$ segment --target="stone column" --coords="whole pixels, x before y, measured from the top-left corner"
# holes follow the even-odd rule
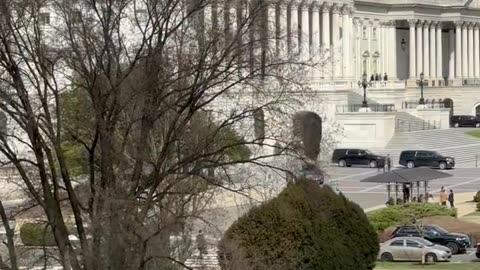
[[[391,42],[389,45],[391,49],[389,57],[390,57],[391,67],[389,74],[388,73],[389,77],[393,80],[397,78],[397,49],[396,28],[396,21],[391,21],[389,24],[390,34],[389,39]]]
[[[416,41],[417,46],[416,47],[417,51],[416,56],[417,62],[417,69],[416,67],[417,76],[417,78],[422,71],[423,73],[423,40],[422,42],[423,37],[422,32],[423,34],[423,21],[418,21],[416,28],[416,32],[417,36]]]
[[[443,45],[442,38],[442,23],[438,21],[436,29],[436,76],[437,80],[441,81],[442,86],[443,84],[443,62],[442,55],[443,57],[443,52],[442,43]]]
[[[430,76],[432,79],[436,79],[436,26],[437,22],[432,22],[430,25],[430,30],[429,28],[430,34],[430,53],[429,51],[430,59]]]
[[[409,79],[412,80],[416,79],[416,58],[415,49],[416,45],[415,38],[415,26],[417,22],[417,20],[413,19],[412,20],[408,20],[409,28]]]
[[[452,28],[452,30],[449,30],[449,48],[448,46],[449,54],[449,70],[448,77],[449,81],[452,81],[455,77],[455,32]]]
[[[429,41],[429,27],[431,22],[426,20],[423,26],[423,70],[425,78],[430,78],[430,71],[429,66],[430,68]]]
[[[311,2],[309,1],[304,1],[302,5],[301,6],[301,25],[300,30],[301,28],[300,38],[301,42],[300,43],[300,57],[305,61],[309,59],[310,44],[309,39],[310,39],[309,28],[309,10]]]
[[[457,22],[454,22],[455,26],[455,78],[461,78],[463,73],[462,70],[463,67],[462,62],[462,32],[461,27],[462,29],[463,22],[459,21],[455,21]]]
[[[379,70],[382,75],[388,71],[387,68],[387,49],[386,44],[387,38],[386,23],[382,21],[379,24],[378,36],[378,40],[380,48],[380,70]]]
[[[479,28],[479,24],[475,22],[474,29],[474,71],[475,78],[480,78],[480,48],[479,41],[480,43],[479,33],[480,35]]]
[[[289,52],[295,55],[299,53],[299,33],[298,28],[299,30],[298,17],[298,7],[299,1],[291,1],[290,8],[290,12],[289,43]]]
[[[277,52],[278,50],[280,58],[285,58],[288,54],[288,41],[287,10],[288,5],[284,2],[279,3],[279,13],[278,17],[279,35],[277,42]]]
[[[473,78],[474,76],[474,47],[473,49],[474,43],[474,34],[473,36],[474,29],[473,31],[474,26],[473,23],[469,23],[467,27],[468,27],[468,76],[469,78]]]
[[[346,6],[344,6],[342,10],[342,66],[342,74],[344,78],[348,78],[351,77],[350,67],[352,62],[351,61],[351,55],[350,57],[351,52],[350,45],[352,41],[350,39],[350,34],[351,24],[350,22],[351,18],[351,14],[350,7]]]
[[[332,40],[333,70],[333,74],[334,78],[338,78],[341,74],[341,57],[339,41],[339,26],[340,28],[339,19],[340,9],[339,5],[335,4],[334,4],[332,8]]]
[[[325,55],[325,59],[329,59],[329,61],[323,64],[322,68],[323,72],[322,73],[324,77],[332,77],[332,66],[330,57],[332,52],[331,53],[330,42],[330,13],[331,5],[324,3],[321,10],[322,12],[322,31],[321,35],[322,41],[322,51],[324,51]]]
[[[353,19],[353,24],[355,28],[356,29],[354,38],[355,44],[354,48],[355,50],[355,56],[356,62],[355,69],[353,73],[354,80],[355,79],[359,78],[359,75],[363,72],[361,66],[362,58],[360,54],[360,26],[360,20],[356,18]]]
[[[320,14],[319,16],[320,10],[320,5],[318,1],[314,1],[311,6],[312,10],[311,9],[312,15],[312,26],[311,30],[312,36],[312,41],[310,51],[310,57],[314,57],[316,63],[320,60],[319,50],[320,48]]]
[[[268,5],[267,10],[267,29],[266,29],[268,37],[267,43],[266,54],[267,56],[272,57],[278,55],[279,52],[277,51],[276,44],[277,39],[276,34],[277,36],[276,25],[276,8],[275,3],[271,1],[272,2],[267,2]]]
[[[467,78],[468,76],[468,34],[467,23],[464,23],[462,27],[462,49],[461,47],[462,55],[462,76],[463,78]]]

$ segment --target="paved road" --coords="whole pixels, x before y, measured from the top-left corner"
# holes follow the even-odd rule
[[[451,258],[450,262],[460,263],[473,262],[479,262],[479,270],[480,268],[480,260],[476,258],[475,253],[475,249],[469,249],[466,254],[461,254],[452,256],[452,260]]]
[[[358,167],[342,168],[333,166],[326,169],[326,180],[332,180],[337,183],[339,190],[352,200],[359,204],[362,208],[368,208],[383,205],[387,200],[387,194],[386,185],[375,183],[363,183],[359,181],[373,175],[378,174],[377,169],[373,169],[365,167]],[[467,192],[475,192],[480,190],[480,168],[457,168],[446,172],[452,175],[452,177],[430,181],[428,185],[428,191],[432,193],[437,193],[442,185],[447,189],[453,189],[456,193]],[[401,189],[399,194],[401,197]],[[402,168],[394,168],[397,169],[404,169]]]

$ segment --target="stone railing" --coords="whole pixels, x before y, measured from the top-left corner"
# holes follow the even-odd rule
[[[405,81],[371,81],[371,86],[370,84],[369,89],[404,89],[405,87]]]
[[[352,89],[352,82],[348,81],[327,81],[313,80],[309,83],[312,90],[317,91],[325,91],[344,90],[348,90]]]

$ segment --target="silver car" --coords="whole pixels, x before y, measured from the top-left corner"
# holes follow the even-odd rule
[[[431,243],[430,241],[417,237],[397,237],[380,244],[380,250],[378,258],[383,261],[422,261],[422,257],[424,256],[426,262],[447,261],[451,258],[452,254],[449,248]]]

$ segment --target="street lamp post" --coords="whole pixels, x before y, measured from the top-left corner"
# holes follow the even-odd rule
[[[419,102],[420,105],[424,105],[425,103],[424,99],[423,90],[424,86],[428,85],[428,80],[425,80],[424,78],[424,74],[422,71],[420,74],[420,78],[421,79],[417,80],[417,85],[420,86],[421,94]]]
[[[363,73],[361,81],[358,81],[358,85],[363,88],[363,98],[362,107],[367,109],[368,105],[366,98],[366,90],[369,85],[371,85],[371,81],[367,81],[367,74],[365,73]]]

